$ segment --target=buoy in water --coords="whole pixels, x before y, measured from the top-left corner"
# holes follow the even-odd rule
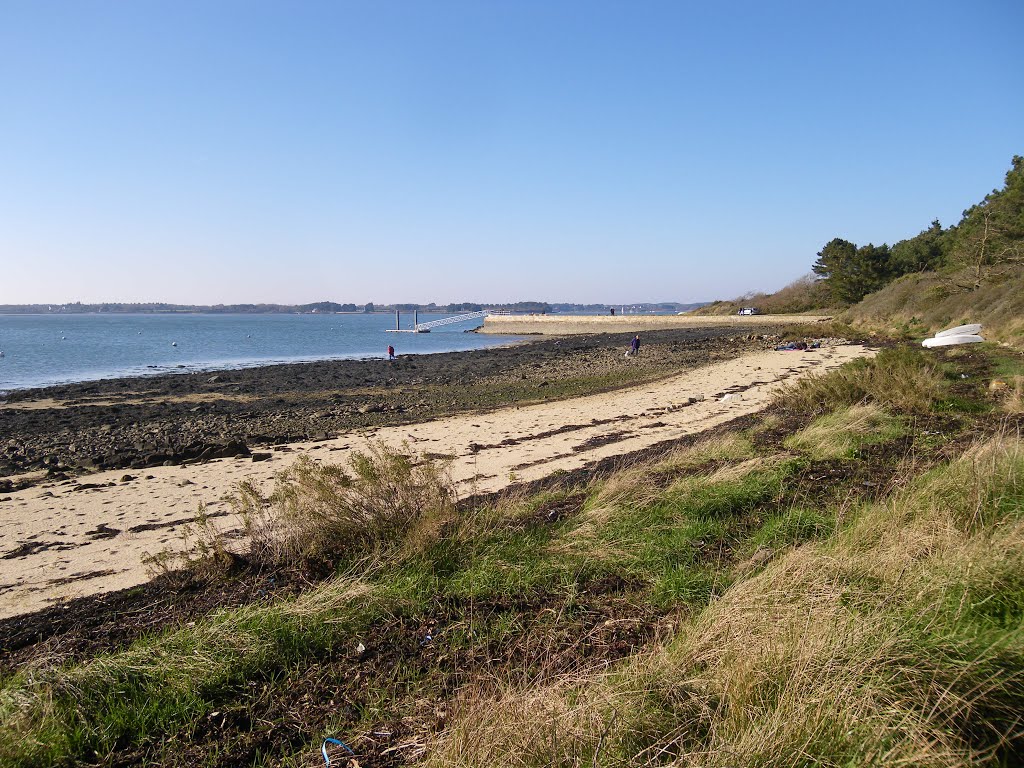
[[[171,346],[175,347],[177,346],[177,342],[176,341],[171,343]]]

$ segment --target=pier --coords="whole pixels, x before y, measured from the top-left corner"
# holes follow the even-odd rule
[[[389,332],[424,333],[428,333],[434,328],[446,325],[462,322],[473,319],[481,319],[496,314],[508,314],[498,310],[485,310],[457,315],[421,323],[418,320],[418,310],[413,310],[413,326],[404,330],[401,326],[400,311],[395,311],[396,327],[393,329],[385,329]]]

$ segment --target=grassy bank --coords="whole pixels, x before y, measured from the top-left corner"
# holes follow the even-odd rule
[[[68,658],[51,642],[20,658],[0,686],[0,763],[7,765],[316,765],[324,736],[340,737],[356,752],[359,765],[893,765],[1017,765],[1024,742],[1019,712],[1024,711],[1024,454],[1014,390],[988,386],[1021,364],[1011,353],[988,347],[932,352],[898,348],[788,389],[766,414],[601,476],[467,506],[454,503],[442,466],[381,450],[346,468],[300,467],[267,498],[248,490],[238,498],[257,543],[241,558],[194,562],[189,588],[225,577],[218,569],[241,567],[249,580],[332,573],[298,593],[167,625],[128,645]],[[207,533],[208,552],[223,552],[215,532]]]
[[[869,295],[841,315],[841,319],[863,328],[886,328],[919,338],[942,329],[966,323],[984,323],[984,337],[1009,343],[1020,349],[1024,344],[1024,292],[1020,289],[1024,281],[1024,268],[1017,268],[1013,273],[998,281],[988,282],[973,291],[958,290],[950,286],[956,283],[957,272],[927,272],[908,275]]]

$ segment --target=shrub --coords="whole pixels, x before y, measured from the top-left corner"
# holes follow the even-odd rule
[[[696,310],[691,314],[704,315],[726,315],[735,314],[742,306],[755,306],[765,314],[828,313],[835,304],[830,295],[827,282],[820,280],[811,272],[793,281],[775,293],[751,292],[730,301],[717,301]]]
[[[249,557],[256,563],[274,565],[310,565],[333,562],[336,557],[348,557],[394,547],[420,530],[427,519],[439,520],[453,512],[456,496],[446,465],[414,455],[405,455],[381,443],[374,443],[366,453],[354,453],[350,460],[350,472],[340,465],[318,464],[304,456],[277,476],[275,489],[266,497],[252,483],[242,483],[231,504],[242,520],[249,543]]]

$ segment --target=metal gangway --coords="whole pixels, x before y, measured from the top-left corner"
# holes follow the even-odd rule
[[[425,322],[418,322],[418,311],[414,311],[413,327],[409,329],[400,329],[400,315],[396,310],[396,328],[390,330],[397,332],[429,333],[434,328],[480,318],[484,318],[490,315],[510,314],[509,310],[496,310],[491,309],[467,313]]]
[[[428,332],[434,328],[480,318],[484,318],[493,313],[493,310],[484,310],[476,312],[468,313],[420,323],[415,323],[414,330],[419,333]]]

